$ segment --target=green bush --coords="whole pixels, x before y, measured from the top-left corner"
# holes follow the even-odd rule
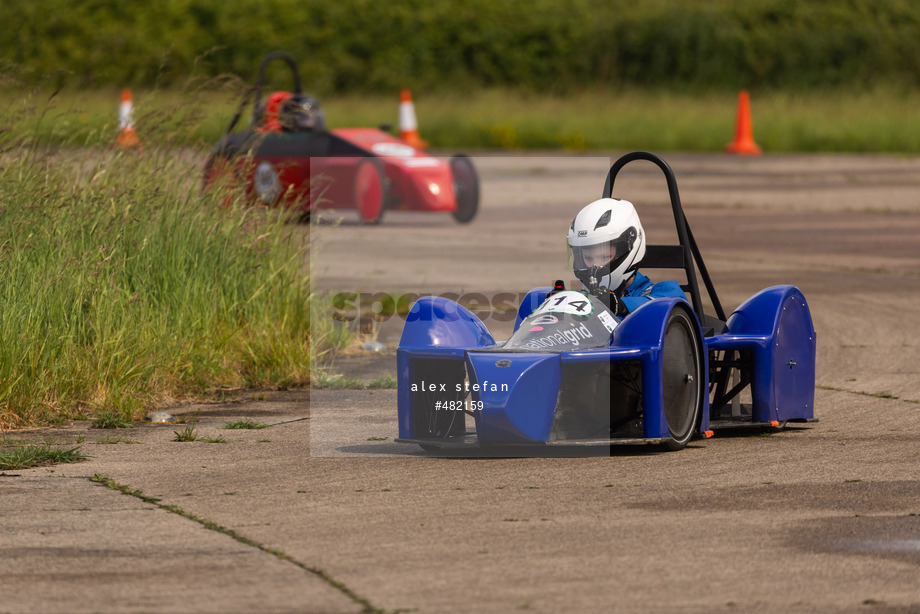
[[[300,61],[307,88],[323,96],[344,92],[391,91],[400,89],[459,91],[469,87],[513,87],[560,93],[587,87],[630,84],[691,88],[788,87],[888,84],[920,85],[920,4],[906,0],[840,0],[833,2],[802,2],[798,0],[665,0],[593,2],[589,0],[467,0],[463,2],[420,0],[235,0],[167,0],[145,3],[116,0],[7,0],[0,4],[0,21],[9,35],[0,39],[0,57],[20,68],[23,80],[62,79],[81,86],[177,86],[191,79],[233,74],[252,81],[261,58],[270,51],[284,48]]]

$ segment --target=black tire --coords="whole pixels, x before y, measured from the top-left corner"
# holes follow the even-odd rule
[[[373,158],[364,158],[358,162],[355,173],[354,188],[354,202],[362,221],[367,224],[378,224],[382,219],[386,209],[387,197],[387,191],[386,176],[381,163]]]
[[[456,208],[452,213],[455,220],[460,223],[468,223],[474,218],[478,210],[480,196],[479,181],[475,168],[469,158],[464,155],[458,155],[451,158],[450,163],[452,172],[456,204]]]
[[[702,351],[694,320],[684,308],[676,307],[669,316],[666,327],[661,359],[662,363],[662,377],[663,401],[666,421],[671,440],[664,445],[669,449],[676,450],[685,447],[696,431],[703,402]]]
[[[215,180],[215,166],[217,157],[215,153],[211,153],[206,160],[203,170],[201,188],[202,194],[206,193],[211,187]]]
[[[221,206],[228,207],[238,198],[243,198],[245,183],[241,175],[240,169],[233,157],[216,152],[209,155],[203,170],[202,185],[202,194],[217,190],[222,190],[226,194]]]

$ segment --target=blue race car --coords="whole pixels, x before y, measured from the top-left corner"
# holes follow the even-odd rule
[[[661,298],[648,302],[619,320],[597,297],[578,291],[551,292],[551,287],[533,288],[519,306],[513,334],[500,344],[476,315],[454,301],[439,297],[422,297],[409,311],[397,353],[399,442],[419,444],[427,450],[459,448],[495,449],[510,446],[610,446],[624,444],[655,444],[670,449],[681,449],[695,437],[711,437],[714,428],[745,426],[780,428],[788,422],[814,422],[816,336],[806,299],[796,287],[785,285],[767,288],[754,295],[726,317],[683,212],[673,171],[661,157],[644,151],[625,155],[610,166],[602,196],[610,197],[617,174],[628,163],[639,159],[655,163],[665,175],[680,244],[648,246],[641,268],[684,269],[687,282],[680,285],[690,298]],[[707,290],[714,315],[704,313],[697,271]]]

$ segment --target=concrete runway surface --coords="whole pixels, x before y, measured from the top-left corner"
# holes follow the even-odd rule
[[[173,441],[183,425],[145,426],[113,434],[139,443],[99,444],[114,435],[79,422],[41,431],[2,433],[4,438],[77,443],[93,458],[83,463],[0,472],[0,613],[13,612],[798,612],[920,612],[920,159],[882,156],[733,156],[677,154],[664,156],[676,173],[687,216],[727,311],[770,284],[795,284],[805,293],[818,333],[816,424],[792,426],[778,433],[747,432],[697,441],[678,453],[629,448],[604,457],[506,458],[429,457],[415,447],[396,444],[396,390],[248,391],[234,402],[184,405],[169,410],[189,419],[200,437],[225,438],[227,443]],[[588,156],[476,156],[483,192],[481,213],[470,225],[459,225],[446,215],[389,212],[380,227],[359,226],[355,212],[328,214],[311,228],[316,289],[336,292],[517,294],[571,275],[566,269],[564,234],[576,211],[600,195],[610,158]],[[613,194],[635,202],[652,244],[671,240],[664,182],[658,168],[637,161],[624,169]],[[379,324],[373,335],[390,349],[379,354],[350,350],[328,370],[366,380],[395,373],[394,351],[403,323],[395,316]],[[272,425],[268,429],[232,431],[220,427],[241,417]],[[485,322],[500,339],[512,326],[490,314]]]

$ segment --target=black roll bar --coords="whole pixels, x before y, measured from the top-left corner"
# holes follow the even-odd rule
[[[651,245],[647,246],[647,255],[648,265],[657,268],[684,268],[687,278],[687,287],[690,292],[692,306],[701,322],[705,319],[696,272],[698,268],[716,313],[718,319],[725,323],[726,316],[683,211],[681,204],[676,178],[673,171],[666,161],[656,154],[643,151],[637,151],[625,155],[616,160],[608,172],[602,194],[602,198],[610,198],[617,175],[624,166],[632,161],[641,160],[652,162],[660,168],[665,176],[679,240],[679,246],[683,251],[683,257],[674,257],[674,246],[663,246]]]

